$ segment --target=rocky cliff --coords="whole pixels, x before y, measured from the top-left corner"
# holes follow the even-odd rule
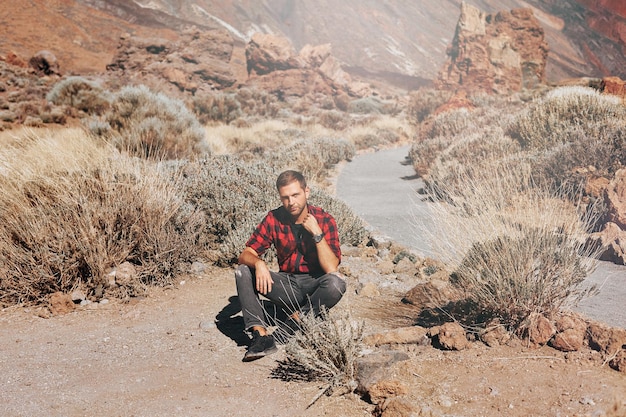
[[[409,90],[431,82],[446,62],[446,49],[452,42],[461,9],[461,0],[423,1],[404,2],[400,1],[346,0],[339,2],[327,0],[308,1],[300,0],[133,0],[28,0],[7,0],[0,17],[0,56],[14,52],[26,60],[42,49],[49,49],[58,57],[61,71],[81,73],[102,71],[116,54],[120,35],[127,33],[144,37],[160,37],[173,41],[177,40],[182,29],[194,25],[200,29],[219,28],[230,33],[234,43],[231,66],[237,79],[246,78],[244,49],[254,33],[282,35],[288,39],[297,51],[308,45],[332,44],[333,56],[351,76],[382,80]],[[624,55],[623,2],[616,0],[467,0],[466,4],[473,5],[488,14],[521,8],[530,8],[543,29],[549,52],[545,72],[547,81],[556,81],[567,77],[614,75],[626,78],[626,68]]]

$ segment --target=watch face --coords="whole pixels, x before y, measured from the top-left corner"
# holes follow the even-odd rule
[[[315,243],[320,243],[323,238],[323,234],[318,234],[320,235],[315,235],[314,238]]]

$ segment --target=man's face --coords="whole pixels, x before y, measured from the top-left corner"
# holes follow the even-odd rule
[[[278,192],[283,206],[290,214],[295,221],[299,219],[306,207],[307,201],[309,194],[309,190],[308,186],[303,189],[298,181],[294,181],[284,186],[279,188]]]

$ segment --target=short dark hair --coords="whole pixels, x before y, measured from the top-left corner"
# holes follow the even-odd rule
[[[276,187],[278,190],[283,187],[295,181],[298,181],[303,190],[307,187],[306,180],[302,173],[294,170],[288,170],[281,173],[278,177],[276,183]]]

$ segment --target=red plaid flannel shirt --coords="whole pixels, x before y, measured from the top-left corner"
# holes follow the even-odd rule
[[[246,244],[260,256],[273,244],[276,249],[280,271],[290,273],[308,273],[312,274],[323,273],[317,255],[317,249],[311,234],[303,229],[301,238],[297,239],[292,230],[292,221],[288,212],[282,206],[269,212],[258,226]],[[338,259],[341,260],[341,254],[337,226],[336,222],[332,216],[319,207],[308,205],[308,212],[316,218],[322,230],[325,239]]]

